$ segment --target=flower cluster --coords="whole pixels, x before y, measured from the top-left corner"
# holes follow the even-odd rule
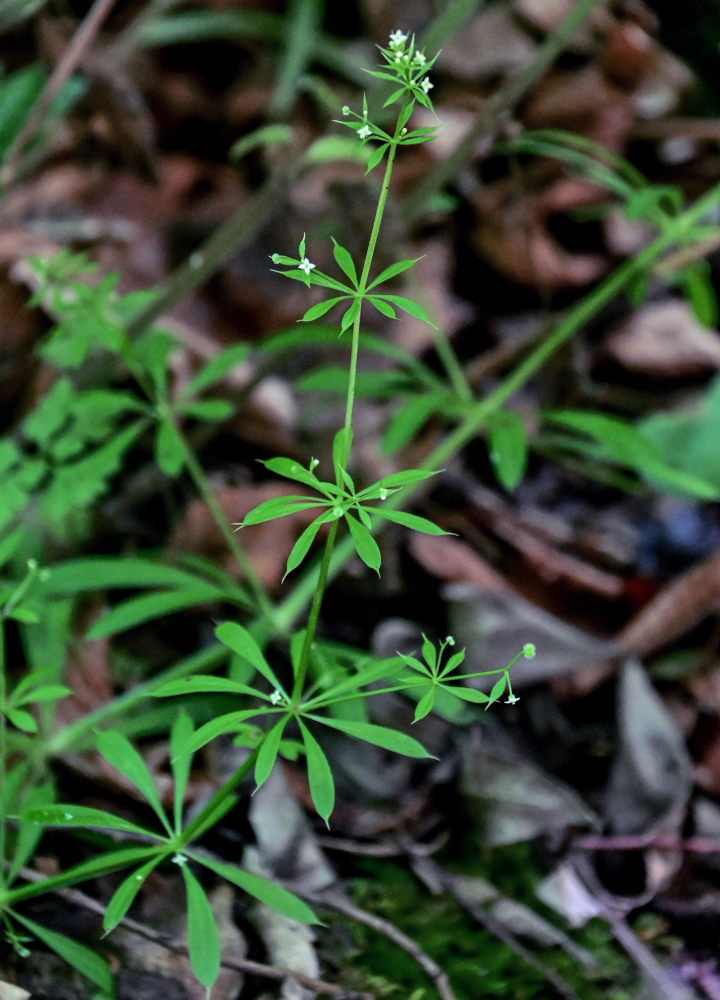
[[[432,111],[432,105],[428,96],[433,84],[427,74],[437,58],[436,54],[429,62],[423,51],[415,47],[415,38],[404,33],[398,29],[389,35],[389,48],[379,48],[386,65],[379,71],[371,71],[371,75],[402,84],[401,88],[393,93],[385,105],[392,103],[401,96],[408,95]]]

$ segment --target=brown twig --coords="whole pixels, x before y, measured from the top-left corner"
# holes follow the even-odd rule
[[[619,851],[642,850],[653,849],[657,850],[678,851],[711,855],[720,853],[720,840],[700,837],[682,838],[674,836],[646,836],[642,835],[600,836],[588,835],[580,837],[573,841],[573,846],[587,851],[596,850]]]
[[[452,876],[430,858],[417,856],[413,851],[412,845],[408,844],[407,848],[413,869],[418,878],[432,889],[439,886],[453,898],[473,919],[489,933],[508,947],[514,954],[537,972],[551,985],[558,995],[568,1000],[579,1000],[576,994],[558,977],[556,973],[541,962],[528,950],[506,926],[481,907],[467,900],[456,888]]]
[[[442,1000],[455,1000],[455,996],[447,976],[431,957],[426,954],[419,944],[386,919],[370,913],[351,903],[335,891],[329,890],[311,897],[312,901],[339,912],[354,921],[368,927],[387,938],[411,956],[434,984]]]
[[[27,144],[40,126],[62,87],[82,60],[94,40],[101,26],[117,0],[95,0],[64,53],[56,65],[20,131],[8,151],[5,164],[0,174],[0,185],[6,186],[12,183],[19,173],[22,155]]]

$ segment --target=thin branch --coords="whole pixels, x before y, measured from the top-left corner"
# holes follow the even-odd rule
[[[0,185],[5,186],[10,185],[18,175],[24,150],[30,140],[40,127],[62,87],[83,59],[94,40],[103,22],[107,17],[117,0],[96,0],[80,25],[68,47],[56,65],[36,102],[7,154],[5,165],[0,173]]]
[[[434,984],[442,1000],[456,1000],[455,996],[447,976],[432,958],[425,953],[418,943],[404,933],[395,925],[386,919],[370,913],[349,902],[338,893],[331,890],[310,896],[311,900],[336,911],[356,922],[368,927],[387,938],[412,957]]]
[[[634,835],[612,836],[595,836],[590,835],[581,837],[573,841],[573,846],[585,850],[627,851],[652,849],[712,855],[720,853],[720,840],[700,837],[683,838],[674,836],[658,836]]]

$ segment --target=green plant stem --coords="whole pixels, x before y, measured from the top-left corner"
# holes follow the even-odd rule
[[[294,681],[292,695],[292,703],[295,707],[299,704],[304,688],[312,645],[316,631],[334,545],[338,528],[337,519],[331,525],[324,548],[317,581],[314,591],[298,667]]]
[[[581,330],[583,326],[620,293],[636,275],[652,268],[663,254],[677,244],[683,244],[694,225],[720,201],[720,183],[712,188],[674,220],[674,225],[661,234],[633,259],[621,265],[569,311],[552,334],[529,354],[492,393],[467,410],[460,425],[435,449],[425,458],[420,467],[426,469],[437,469],[476,436],[491,415],[504,405],[511,396],[535,374],[555,351]],[[276,607],[275,625],[284,630],[290,629],[309,602],[315,586],[317,570],[313,568],[300,578],[293,592]],[[333,555],[328,573],[328,579],[333,579],[354,551],[351,542],[347,539],[339,544]],[[421,486],[408,486],[386,500],[384,506],[393,509],[420,492]],[[374,529],[376,533],[386,525],[382,520]]]
[[[369,276],[387,200],[400,130],[399,123],[407,107],[409,97],[405,96],[394,134],[394,141],[389,149],[383,180],[379,196],[364,262],[358,285],[358,297],[362,298],[366,293]],[[349,457],[355,389],[359,348],[361,314],[360,310],[353,323],[351,353],[344,428],[345,436],[344,460],[346,464]]]
[[[6,741],[6,719],[5,715],[6,695],[6,670],[5,647],[5,620],[4,615],[0,617],[0,783],[0,865],[5,861],[6,824],[6,802],[1,790],[5,787],[7,752]],[[0,871],[0,882],[4,881]]]
[[[198,492],[206,504],[215,522],[244,576],[246,582],[262,614],[269,623],[273,623],[274,611],[273,606],[227,519],[192,448],[180,428],[174,423],[175,429],[182,443],[185,457],[186,466]]]
[[[259,751],[263,741],[254,749],[243,763],[212,797],[206,805],[183,830],[180,840],[184,846],[204,833],[209,822],[216,816],[218,808],[232,796],[236,789],[250,772],[255,763]]]

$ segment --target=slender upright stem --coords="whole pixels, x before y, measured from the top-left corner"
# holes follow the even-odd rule
[[[295,706],[299,703],[304,687],[311,649],[317,627],[333,549],[338,527],[338,521],[334,521],[331,525],[325,544],[317,582],[314,592],[298,668],[294,681],[292,696],[292,702]]]
[[[230,797],[238,786],[247,776],[254,765],[261,744],[254,749],[243,763],[213,796],[206,805],[183,830],[182,837],[182,843],[187,844],[204,833],[210,820],[215,816],[220,805]]]

